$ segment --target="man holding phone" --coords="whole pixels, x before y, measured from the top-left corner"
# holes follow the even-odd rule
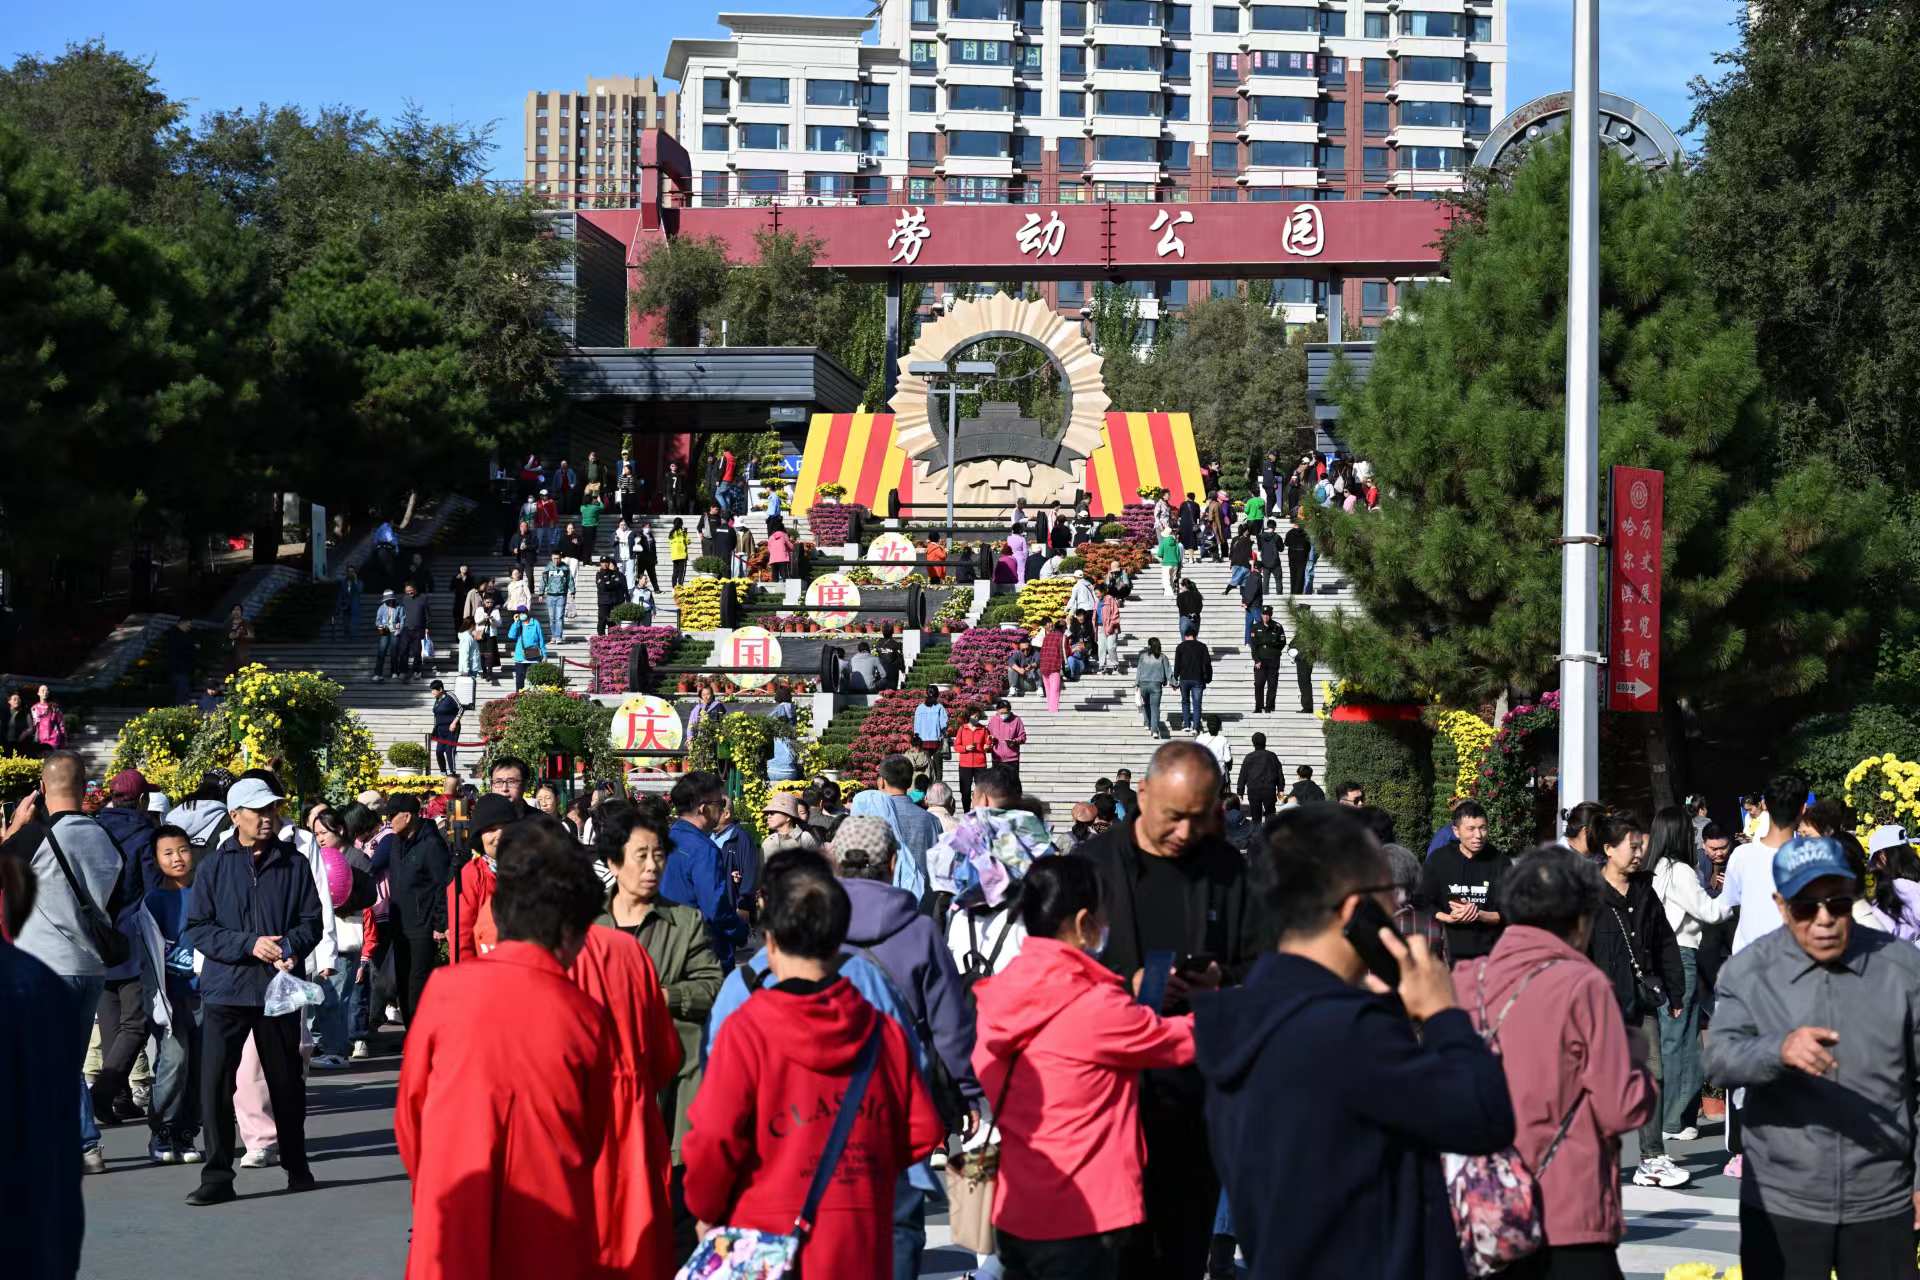
[[[1427,856],[1412,905],[1434,913],[1434,919],[1446,926],[1447,949],[1452,960],[1474,959],[1490,954],[1504,924],[1497,908],[1497,889],[1512,859],[1489,846],[1487,812],[1477,801],[1463,801],[1453,812],[1453,839]]]
[[[1150,1005],[1157,987],[1161,1013],[1186,1013],[1193,994],[1240,982],[1269,939],[1247,879],[1245,859],[1222,837],[1222,774],[1212,752],[1192,741],[1175,741],[1159,747],[1138,790],[1134,817],[1075,848],[1102,869],[1110,933],[1100,959]],[[1193,1068],[1145,1072],[1140,1095],[1142,1129],[1149,1152],[1144,1184],[1146,1222],[1130,1239],[1120,1265],[1125,1280],[1201,1275],[1206,1267],[1220,1188],[1203,1123],[1203,1089]]]

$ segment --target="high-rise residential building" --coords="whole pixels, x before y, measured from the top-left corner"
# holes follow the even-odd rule
[[[1426,198],[1458,186],[1475,147],[1505,111],[1507,0],[1358,0],[1167,3],[1162,0],[879,0],[871,18],[721,14],[729,38],[674,40],[666,75],[681,84],[678,137],[691,156],[694,200],[719,204],[785,200],[853,203],[1341,200]],[[1190,291],[1233,288],[1232,281],[1136,281],[1146,315],[1185,303]],[[1373,327],[1392,307],[1392,282],[1353,282],[1348,313]],[[1322,303],[1311,280],[1278,282],[1290,321],[1310,320]],[[1044,285],[1049,301],[1069,312],[1086,304],[1090,283]]]
[[[538,90],[527,93],[524,107],[525,181],[529,189],[542,193],[558,208],[631,205],[637,193],[638,134],[650,127],[678,133],[678,93],[660,91],[653,77],[589,77],[586,90]]]

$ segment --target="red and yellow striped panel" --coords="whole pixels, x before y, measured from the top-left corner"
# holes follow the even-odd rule
[[[912,467],[903,450],[895,444],[894,417],[891,413],[813,414],[803,452],[802,467],[793,495],[792,510],[803,515],[812,507],[819,486],[836,483],[847,487],[843,500],[885,513],[889,495],[898,489],[903,504],[912,502]]]
[[[1187,492],[1200,493],[1201,472],[1189,413],[1136,413],[1108,411],[1102,430],[1102,442],[1087,462],[1087,483],[1094,517],[1116,516],[1129,503],[1141,501],[1137,494],[1141,488],[1166,487],[1177,503]]]

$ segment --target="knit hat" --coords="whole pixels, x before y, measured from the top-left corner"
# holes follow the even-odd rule
[[[114,800],[130,800],[138,797],[148,790],[148,783],[143,774],[136,769],[129,768],[121,771],[112,778],[110,786],[110,795]]]
[[[870,866],[881,866],[895,854],[896,844],[892,830],[882,818],[868,816],[849,816],[841,821],[827,849],[835,863],[853,862]]]

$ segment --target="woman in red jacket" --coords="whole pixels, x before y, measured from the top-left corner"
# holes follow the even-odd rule
[[[1144,1142],[1138,1115],[1138,1072],[1192,1064],[1195,1050],[1191,1015],[1167,1019],[1137,1001],[1097,958],[1107,933],[1099,874],[1090,859],[1069,855],[1036,860],[1018,886],[1017,912],[1029,934],[1019,955],[1003,972],[978,984],[977,1040],[972,1063],[993,1106],[1001,1144],[993,1216],[1006,1280],[1057,1275],[1106,1280],[1116,1276],[1127,1230],[1143,1221]]]
[[[955,733],[954,747],[959,776],[960,803],[962,812],[971,810],[973,780],[977,773],[989,766],[992,738],[985,726],[985,710],[977,704],[966,707],[963,717],[963,722]]]
[[[1055,619],[1049,627],[1042,641],[1038,662],[1042,687],[1045,692],[1049,711],[1058,712],[1061,693],[1066,651],[1065,625],[1063,620]]]
[[[792,1233],[857,1060],[872,1037],[879,1036],[879,1055],[850,1133],[813,1220],[799,1266],[802,1280],[891,1280],[894,1191],[899,1174],[932,1152],[945,1137],[945,1127],[910,1059],[904,1032],[870,1005],[836,969],[852,911],[845,891],[820,853],[790,850],[770,861],[765,889],[766,952],[772,983],[753,994],[721,1027],[689,1115],[690,1129],[683,1142],[685,1205],[702,1222],[784,1234]]]

